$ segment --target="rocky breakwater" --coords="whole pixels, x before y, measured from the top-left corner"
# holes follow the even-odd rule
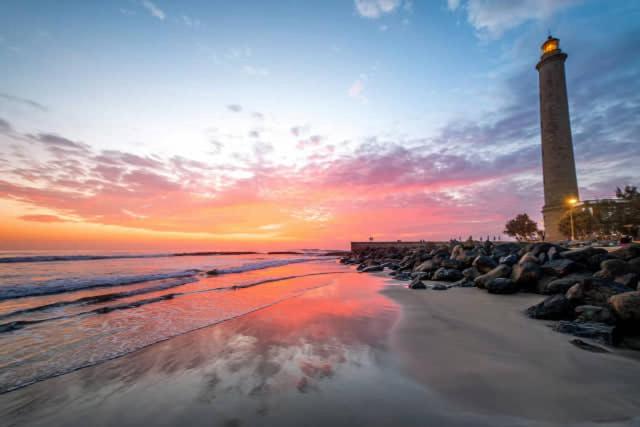
[[[475,287],[492,294],[513,294],[519,292],[530,292],[544,295],[545,299],[525,311],[530,318],[552,321],[556,331],[594,340],[612,346],[623,346],[640,351],[640,244],[634,244],[609,252],[602,248],[590,247],[571,249],[550,243],[499,243],[467,241],[436,245],[428,244],[419,249],[401,248],[387,248],[367,249],[349,254],[341,259],[341,263],[357,265],[357,270],[364,273],[388,271],[395,279],[409,282],[409,289],[446,290],[455,287]],[[598,351],[604,350],[578,340],[571,341],[582,348]]]

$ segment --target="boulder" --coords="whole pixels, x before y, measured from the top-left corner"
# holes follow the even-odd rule
[[[624,286],[612,281],[592,277],[585,279],[581,282],[573,286],[567,291],[566,295],[568,299],[577,304],[595,305],[602,306],[606,306],[611,296],[618,294],[624,293],[630,290]]]
[[[437,283],[431,286],[432,291],[433,290],[448,290],[448,288],[446,285],[439,283]]]
[[[493,258],[484,255],[480,255],[475,258],[472,264],[472,266],[476,268],[479,272],[483,274],[487,273],[496,268],[497,264]]]
[[[427,289],[426,285],[420,280],[416,279],[415,279],[407,286],[411,289]]]
[[[640,257],[640,244],[632,243],[625,247],[616,250],[611,252],[611,256],[612,255],[616,257],[627,261],[636,258]]]
[[[462,273],[465,278],[472,280],[479,276],[480,274],[476,268],[474,267],[470,267],[463,270]]]
[[[640,276],[640,257],[638,258],[634,258],[628,261],[628,263],[629,271],[636,274]]]
[[[414,272],[410,273],[411,278],[415,279],[424,280],[429,280],[431,277],[432,273],[430,272],[423,272],[417,271],[419,272]]]
[[[455,259],[446,259],[442,261],[441,266],[448,269],[453,269],[460,270],[464,268],[464,263]]]
[[[540,262],[538,258],[529,252],[526,252],[519,260],[517,265],[521,265],[527,263],[533,263],[537,264]]]
[[[438,281],[442,281],[453,282],[459,280],[463,277],[462,273],[456,269],[450,269],[442,267],[433,273],[431,280]]]
[[[608,307],[604,307],[589,305],[582,305],[575,308],[575,312],[577,316],[576,321],[581,322],[592,322],[609,323],[607,324],[615,323],[615,319],[611,311]]]
[[[600,269],[605,272],[611,277],[615,277],[623,275],[629,272],[629,266],[627,262],[623,260],[619,259],[608,259],[603,261],[602,261],[600,265]]]
[[[620,319],[624,321],[633,321],[635,322],[640,321],[640,291],[630,291],[632,292],[621,293],[610,297],[609,303],[615,315]]]
[[[485,285],[488,293],[497,294],[511,294],[519,292],[519,286],[509,278],[497,278],[490,281]]]
[[[408,281],[412,280],[412,279],[411,275],[407,272],[403,271],[404,272],[396,272],[394,279],[404,281]]]
[[[525,313],[530,317],[537,319],[553,320],[572,319],[574,315],[573,305],[564,295],[558,294],[549,297],[537,304],[528,308]]]
[[[559,332],[569,334],[583,338],[595,340],[607,345],[616,345],[619,341],[619,336],[615,326],[605,324],[596,322],[577,322],[561,320],[553,329]]]
[[[515,265],[518,261],[518,257],[517,254],[510,254],[499,258],[499,263],[501,264],[505,264],[511,266]]]
[[[587,265],[589,264],[589,258],[595,255],[601,254],[606,255],[607,251],[601,248],[585,247],[586,248],[574,249],[565,251],[560,253],[560,257],[567,259]]]
[[[512,254],[516,254],[521,249],[521,245],[519,243],[509,242],[507,243],[500,243],[495,245],[493,249],[493,256],[500,258]]]
[[[364,268],[359,272],[364,273],[366,273],[383,271],[385,267],[382,265],[373,265]]]
[[[547,274],[552,276],[563,277],[576,270],[577,265],[573,260],[559,258],[545,263],[541,267],[544,274]]]
[[[539,293],[549,295],[561,293],[564,294],[574,285],[581,282],[585,279],[589,277],[589,275],[584,273],[575,273],[564,277],[554,279],[545,284],[541,283],[542,279],[539,283],[538,290]]]
[[[536,286],[537,282],[542,276],[542,270],[539,265],[533,262],[527,262],[523,263],[519,262],[518,264],[514,266],[512,271],[511,278],[516,284],[522,288],[531,288]]]
[[[475,285],[472,279],[471,279],[464,277],[464,278],[458,281],[453,283],[451,286],[454,287],[474,287]]]
[[[620,284],[628,288],[632,289],[636,289],[638,288],[639,278],[637,274],[635,273],[628,273],[621,276],[616,277],[614,280],[615,282]]]
[[[511,267],[505,264],[501,264],[496,267],[490,271],[475,278],[474,281],[475,286],[479,287],[484,289],[487,283],[492,280],[497,278],[508,277],[511,272]]]
[[[436,263],[431,259],[425,261],[420,264],[415,268],[414,269],[415,272],[421,272],[432,271],[437,269]]]

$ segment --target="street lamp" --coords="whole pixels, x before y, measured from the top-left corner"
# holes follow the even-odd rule
[[[575,231],[573,215],[573,209],[578,202],[578,199],[574,197],[567,199],[567,203],[569,204],[570,208],[570,216],[571,236],[571,241],[575,241]]]

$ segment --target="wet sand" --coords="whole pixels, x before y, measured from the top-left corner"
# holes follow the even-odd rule
[[[422,383],[462,409],[485,414],[508,415],[555,422],[612,422],[637,417],[635,426],[640,424],[640,363],[635,352],[615,350],[607,354],[589,352],[576,347],[569,342],[573,337],[552,331],[549,326],[553,322],[537,321],[528,318],[522,313],[526,308],[542,300],[541,296],[532,294],[492,295],[474,288],[455,288],[448,291],[413,291],[399,287],[388,287],[382,293],[403,305],[402,316],[391,334],[391,344],[400,356],[403,367]]]
[[[487,295],[474,289],[453,289],[446,292],[408,290],[404,286],[373,275],[350,273],[316,277],[317,288],[244,316],[170,339],[125,356],[0,395],[0,417],[3,426],[132,426],[137,425],[172,426],[351,426],[355,425],[464,426],[556,426],[572,420],[575,425],[592,425],[584,420],[608,421],[594,425],[632,425],[627,416],[639,413],[640,363],[620,356],[588,353],[568,345],[568,338],[522,316],[520,310],[538,298],[525,295],[504,298]]]

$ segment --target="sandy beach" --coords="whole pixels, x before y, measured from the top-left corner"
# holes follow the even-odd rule
[[[637,425],[629,418],[640,413],[640,363],[620,354],[593,354],[569,345],[569,337],[552,332],[544,323],[526,319],[521,310],[540,298],[525,294],[503,297],[490,296],[475,289],[452,289],[447,292],[415,291],[381,276],[351,272],[317,277],[313,289],[238,318],[175,337],[130,354],[0,395],[0,417],[7,426],[62,426],[205,425],[209,426],[296,425],[389,425],[488,426]]]

